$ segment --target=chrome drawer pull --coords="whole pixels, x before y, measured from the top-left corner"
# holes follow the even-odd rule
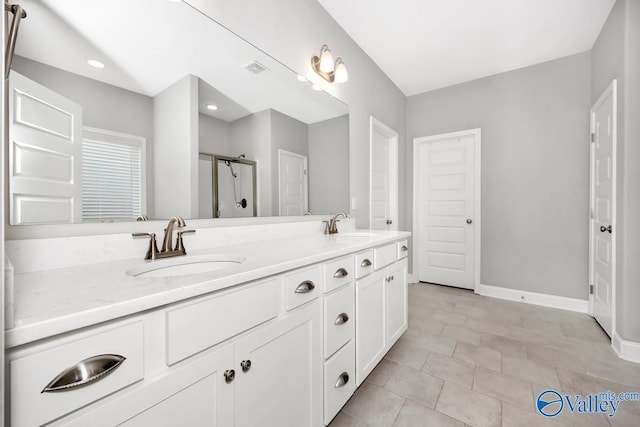
[[[372,265],[371,261],[369,259],[365,258],[361,263],[361,267],[368,267]]]
[[[336,278],[340,278],[348,276],[348,274],[347,270],[343,268],[339,268],[334,274],[333,277]]]
[[[346,313],[340,313],[334,322],[334,325],[341,325],[348,322],[349,318],[348,314]]]
[[[299,284],[295,290],[295,293],[308,293],[315,289],[315,285],[312,281],[306,280]]]
[[[65,391],[82,386],[105,377],[116,369],[127,359],[123,356],[112,354],[104,354],[95,356],[85,359],[73,366],[63,371],[48,384],[44,388],[41,393]]]
[[[349,375],[347,372],[343,372],[339,377],[335,385],[335,388],[339,388],[344,386],[348,383],[349,379]]]
[[[404,252],[408,251],[408,247],[404,245],[403,245],[400,250],[403,252]]]

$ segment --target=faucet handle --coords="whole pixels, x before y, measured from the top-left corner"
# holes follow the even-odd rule
[[[186,251],[183,244],[183,240],[182,235],[186,233],[194,233],[197,231],[192,229],[190,230],[186,230],[178,231],[177,234],[177,240],[175,250],[178,251],[184,252],[186,255]]]
[[[325,227],[324,234],[330,234],[330,221],[326,220],[321,221],[325,224]]]
[[[137,233],[132,233],[132,237],[149,237],[149,246],[146,254],[144,260],[155,260],[159,251],[158,251],[156,239],[156,233],[148,233],[141,232]]]

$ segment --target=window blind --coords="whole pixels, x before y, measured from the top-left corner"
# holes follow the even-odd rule
[[[84,138],[82,145],[82,211],[83,219],[91,220],[108,219],[130,219],[135,218],[142,213],[143,188],[142,183],[143,177],[142,171],[143,167],[142,146],[135,144],[100,140],[99,138]]]

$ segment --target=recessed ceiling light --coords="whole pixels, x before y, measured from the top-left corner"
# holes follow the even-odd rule
[[[317,91],[321,91],[323,89],[317,84],[313,84],[312,86],[313,90]]]
[[[86,61],[92,67],[101,69],[105,67],[105,64],[97,60],[93,59],[90,59]]]
[[[307,80],[307,78],[301,75],[298,75],[297,77],[299,81],[304,82],[308,81]]]
[[[209,110],[214,111],[218,109],[219,108],[215,105],[211,104],[207,104],[206,107]]]

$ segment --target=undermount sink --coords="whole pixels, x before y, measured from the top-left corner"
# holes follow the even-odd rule
[[[229,255],[202,255],[200,256],[187,256],[149,262],[132,268],[126,271],[127,275],[144,278],[155,277],[170,277],[206,273],[223,269],[235,266],[245,261],[244,257]]]
[[[376,233],[372,232],[348,232],[346,233],[339,233],[338,235],[342,237],[351,237],[370,238],[376,236]]]

